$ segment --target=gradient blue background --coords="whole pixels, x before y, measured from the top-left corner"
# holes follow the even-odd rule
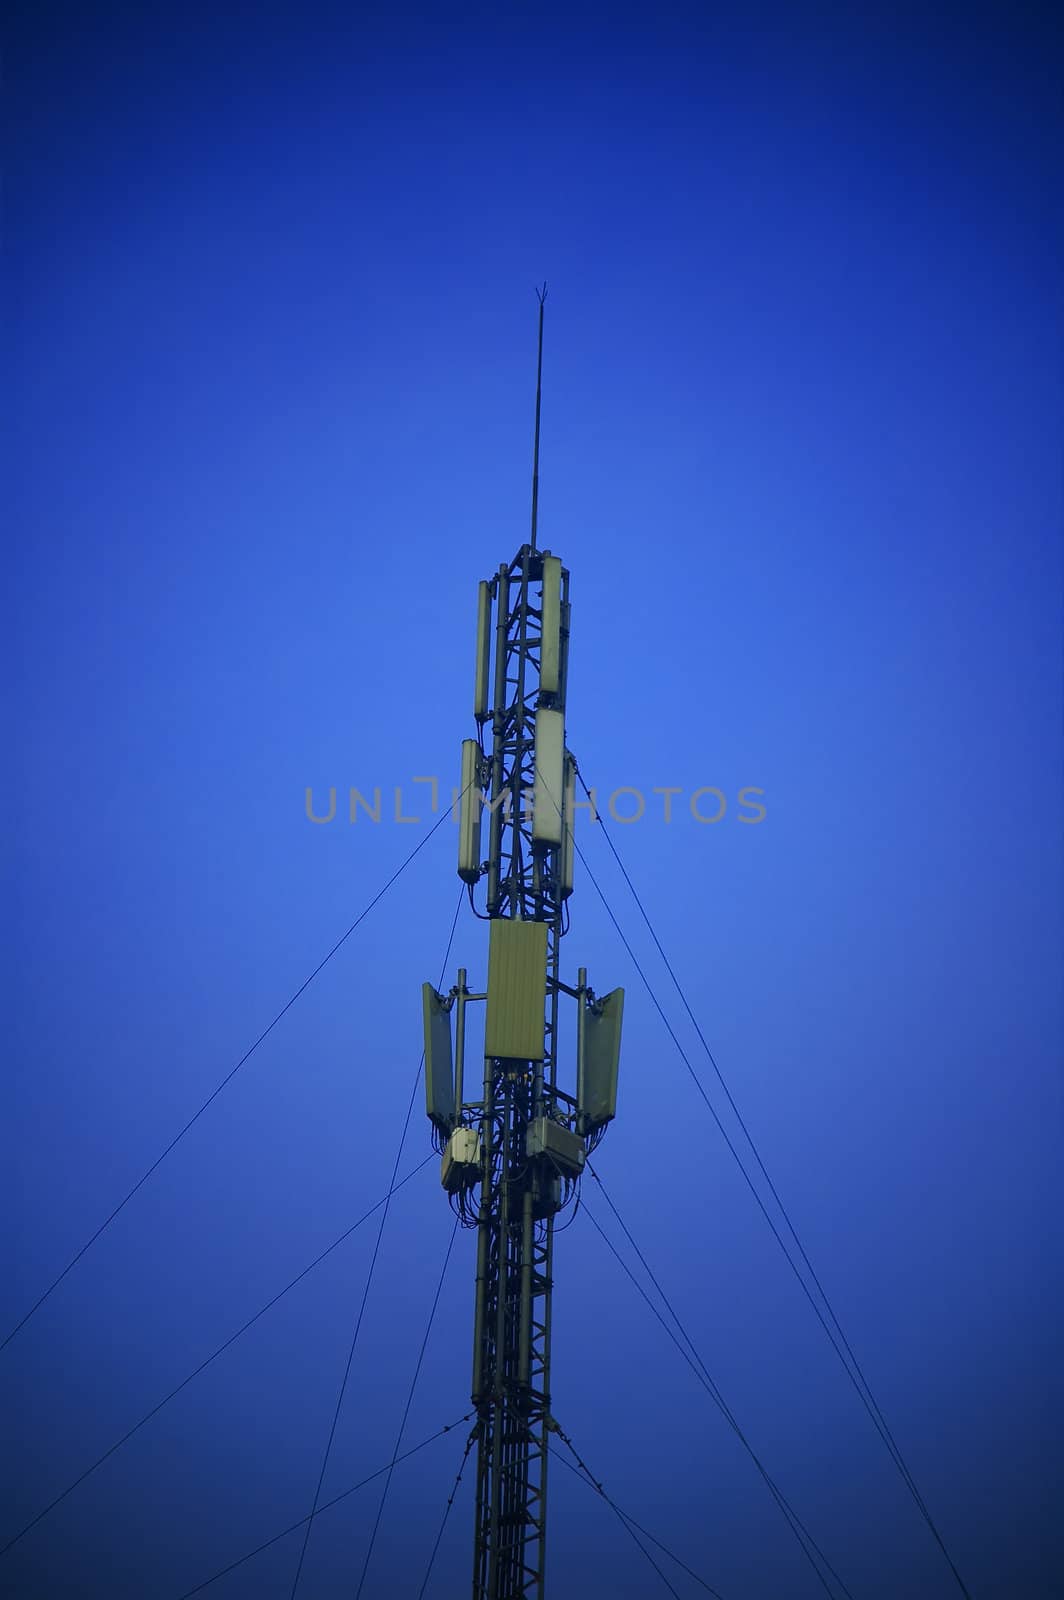
[[[951,1550],[978,1600],[1064,1595],[1053,1477],[1060,1470],[1061,590],[1059,37],[1048,8],[673,8],[640,10],[63,7],[45,3],[8,12],[4,139],[13,734],[8,794],[14,912],[7,926],[6,1332],[170,1139],[414,844],[419,827],[343,821],[345,789],[405,786],[419,773],[452,783],[470,715],[475,585],[527,537],[537,280],[549,279],[540,536],[572,569],[570,739],[590,783],[765,789],[764,823],[646,819],[612,831]],[[459,885],[446,826],[185,1140],[1,1358],[8,1449],[7,1538],[385,1190],[420,1050],[420,982],[437,977]],[[858,1598],[950,1596],[953,1581],[778,1253],[583,873],[564,959],[628,990],[621,1107],[597,1165],[755,1446]],[[312,1493],[375,1231],[371,1222],[43,1523],[0,1566],[13,1597],[174,1597],[304,1512]],[[554,1411],[608,1491],[731,1600],[820,1592],[756,1473],[586,1220],[578,1218],[557,1251]],[[388,1459],[452,1222],[432,1164],[395,1199],[325,1488],[329,1496]],[[552,1474],[552,1600],[665,1592],[605,1507],[560,1468]],[[397,1469],[365,1595],[416,1594],[460,1451],[457,1434]],[[473,1240],[460,1237],[405,1436],[411,1444],[468,1409]],[[353,1595],[378,1497],[371,1489],[320,1519],[299,1593]],[[681,1012],[600,837],[580,842],[677,1027]],[[207,1593],[287,1597],[298,1546],[291,1538]],[[429,1596],[468,1592],[470,1479],[442,1544]],[[450,964],[484,975],[485,932],[466,912]],[[341,790],[338,821],[315,828],[304,817],[304,788]],[[429,1147],[419,1098],[402,1170]]]

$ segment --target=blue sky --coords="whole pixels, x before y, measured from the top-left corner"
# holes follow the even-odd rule
[[[6,1333],[243,1053],[429,826],[418,775],[453,784],[471,716],[475,587],[528,536],[537,281],[548,280],[539,533],[573,573],[568,740],[600,797],[625,784],[647,794],[646,816],[611,833],[955,1561],[979,1600],[1045,1600],[1064,1591],[1050,1485],[1059,1463],[1062,794],[1059,32],[1040,8],[639,10],[63,7],[43,4],[8,14],[4,201],[12,739],[7,1112]],[[386,1190],[419,1057],[422,981],[437,980],[458,893],[453,830],[444,826],[196,1126],[0,1357],[10,1451],[3,1543]],[[627,991],[620,1110],[595,1164],[750,1439],[856,1597],[959,1592],[754,1206],[585,873],[579,870],[564,961]],[[370,1222],[3,1558],[3,1580],[17,1597],[178,1596],[308,1509],[373,1245]],[[589,1224],[583,1216],[557,1241],[555,1414],[612,1496],[730,1600],[821,1592],[746,1457]],[[324,1491],[333,1494],[388,1461],[451,1229],[432,1163],[393,1200]],[[552,1477],[550,1594],[665,1592],[605,1507],[560,1468]],[[457,1433],[396,1469],[364,1593],[416,1595],[461,1452]],[[473,1239],[458,1238],[406,1430],[413,1444],[468,1410]],[[365,1490],[316,1524],[299,1593],[354,1593],[377,1503]],[[723,1118],[727,1109],[602,838],[585,829],[581,848]],[[299,1547],[291,1537],[206,1592],[222,1597],[289,1595]],[[449,1519],[428,1596],[469,1582],[470,1481]],[[465,912],[449,965],[484,974],[485,930]],[[344,820],[349,787],[384,790],[385,819]],[[729,799],[719,824],[694,821],[688,797],[712,785]],[[306,788],[341,794],[336,822],[307,822]],[[400,1170],[430,1149],[418,1099]],[[741,824],[737,794],[763,789],[765,821]],[[396,785],[417,825],[386,820]],[[667,826],[654,786],[683,790]]]

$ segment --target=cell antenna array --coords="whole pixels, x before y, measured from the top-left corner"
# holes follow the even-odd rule
[[[448,994],[423,985],[426,1102],[449,1202],[477,1237],[472,1373],[477,1459],[472,1600],[541,1600],[545,1592],[548,1439],[552,1429],[550,1370],[555,1219],[575,1202],[586,1161],[615,1114],[624,990],[596,997],[580,967],[572,984],[561,978],[560,951],[573,885],[576,766],[566,744],[565,710],[570,628],[569,573],[558,556],[537,548],[538,486],[544,287],[540,296],[531,536],[512,559],[479,585],[473,711],[478,734],[462,744],[458,868],[474,907],[478,885],[484,883],[488,939],[486,987],[473,993],[463,966]],[[483,1076],[469,1099],[465,1079],[467,1006],[485,1001]],[[575,1082],[562,1088],[562,999],[574,1001]],[[485,811],[488,855],[482,858]]]

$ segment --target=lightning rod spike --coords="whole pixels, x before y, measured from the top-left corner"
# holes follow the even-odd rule
[[[537,375],[532,493],[531,532],[530,542],[532,551],[536,550],[537,540],[538,492],[541,402],[544,303],[548,286],[545,280],[541,291],[536,289],[539,307]]]

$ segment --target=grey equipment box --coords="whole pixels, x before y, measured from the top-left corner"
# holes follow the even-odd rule
[[[529,1125],[526,1145],[528,1157],[545,1156],[566,1176],[577,1177],[582,1173],[585,1162],[585,1146],[581,1138],[550,1118],[540,1116]]]

